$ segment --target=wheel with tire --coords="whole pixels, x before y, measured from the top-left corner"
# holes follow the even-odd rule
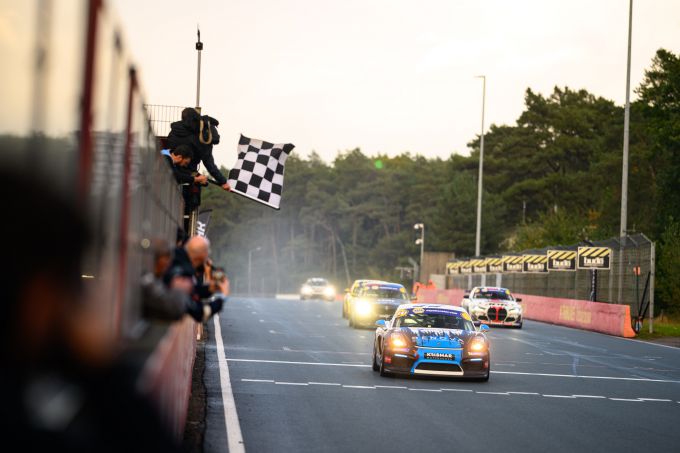
[[[377,363],[377,352],[376,354],[377,348],[377,340],[374,344],[373,354],[372,363],[372,367],[373,371],[378,371],[380,370],[380,366]]]
[[[383,350],[383,354],[382,354],[379,368],[380,376],[385,377],[391,376],[390,375],[390,373],[385,370],[384,355],[384,348]]]

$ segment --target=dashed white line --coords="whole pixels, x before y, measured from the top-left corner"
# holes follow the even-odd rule
[[[441,389],[444,391],[461,392],[473,392],[473,390],[469,389],[462,389],[446,388]]]
[[[517,392],[509,391],[508,394],[526,395],[539,395],[539,393],[535,392]]]
[[[265,322],[264,319],[260,319],[259,321],[260,323],[264,323]]]
[[[333,386],[340,386],[343,384],[338,383],[334,383],[318,382],[309,382],[310,385],[314,385]]]
[[[575,398],[582,398],[601,399],[606,399],[606,397],[605,396],[589,395],[571,395]]]
[[[647,398],[637,398],[642,401],[659,402],[671,402],[673,401],[669,399],[665,399]]]
[[[608,398],[610,400],[615,401],[619,401],[638,402],[645,402],[640,399],[636,398],[637,399],[621,398]]]
[[[369,386],[351,385],[342,385],[342,387],[347,388],[367,389],[375,389],[375,386]]]
[[[407,389],[407,387],[403,386],[391,386],[379,385],[375,385],[376,388],[394,389]]]
[[[286,361],[276,360],[249,359],[244,359],[230,358],[226,361],[233,362],[263,363],[282,364],[307,365],[322,366],[333,366],[356,367],[371,367],[371,364],[351,364],[335,363],[313,362]]]
[[[258,379],[246,379],[244,378],[240,380],[244,382],[256,382],[271,383],[275,382],[274,380]]]
[[[442,389],[432,389],[414,388],[410,388],[407,390],[411,391],[415,391],[432,392],[442,392]]]
[[[558,398],[573,399],[576,398],[572,395],[564,395],[546,394],[541,395],[544,397],[553,398]]]
[[[479,391],[475,391],[476,394],[482,394],[501,395],[508,395],[509,397],[509,393],[507,392],[497,392]]]
[[[305,386],[309,385],[308,383],[292,382],[286,382],[276,381],[275,384],[280,385],[286,385],[301,386]]]

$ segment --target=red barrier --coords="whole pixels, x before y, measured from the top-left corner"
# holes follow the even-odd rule
[[[182,321],[173,323],[147,362],[142,377],[141,386],[143,391],[152,395],[157,404],[164,419],[179,440],[183,435],[191,392],[192,375],[196,351],[196,337],[199,325],[189,316],[185,316]]]
[[[631,324],[630,307],[626,305],[611,304],[579,300],[515,294],[522,299],[523,317],[527,319],[539,321],[629,338],[636,336]],[[464,293],[463,289],[431,290],[421,289],[418,293],[418,303],[436,303],[460,306]]]
[[[635,337],[635,333],[632,328],[631,322],[630,309],[628,305],[611,304],[578,300],[529,295],[515,295],[522,298],[523,314],[525,318],[535,320],[609,334],[628,338]]]

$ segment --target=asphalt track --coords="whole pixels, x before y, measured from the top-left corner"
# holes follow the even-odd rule
[[[472,451],[572,452],[577,451],[680,451],[680,349],[534,322],[525,322],[523,330],[493,329],[490,333],[492,374],[488,383],[422,378],[382,378],[370,368],[373,330],[353,330],[341,316],[341,303],[334,302],[241,298],[232,298],[219,318],[221,338],[216,338],[215,324],[210,321],[204,378],[208,397],[204,452],[228,452],[229,433],[233,443],[235,417],[221,389],[232,392],[245,451],[255,452]],[[220,370],[217,347],[221,341],[226,359]],[[225,370],[231,379],[224,383]]]

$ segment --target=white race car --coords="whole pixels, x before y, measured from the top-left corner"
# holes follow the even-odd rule
[[[463,308],[467,310],[475,324],[483,323],[493,326],[509,326],[517,328],[522,328],[523,321],[522,314],[522,306],[518,303],[522,300],[514,297],[508,289],[496,287],[475,287],[466,295],[461,304]]]

